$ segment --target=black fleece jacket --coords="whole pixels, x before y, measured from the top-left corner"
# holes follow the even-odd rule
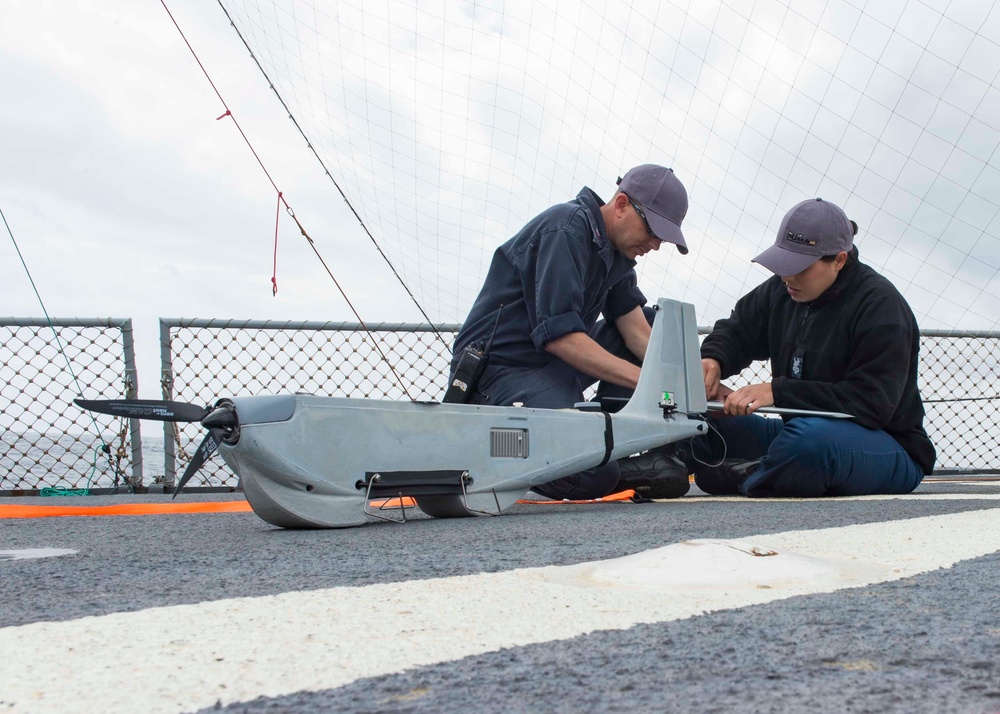
[[[882,429],[893,437],[927,475],[933,471],[935,449],[923,427],[924,410],[917,384],[919,333],[917,323],[906,301],[889,281],[859,261],[855,247],[833,285],[812,303],[797,303],[791,299],[779,275],[771,278],[738,301],[729,319],[719,320],[702,344],[701,355],[719,361],[723,380],[739,372],[755,360],[770,359],[775,406],[841,412],[854,415],[858,424],[872,430]]]

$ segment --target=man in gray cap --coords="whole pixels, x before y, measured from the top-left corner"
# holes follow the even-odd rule
[[[718,321],[700,349],[707,399],[724,401],[724,417],[711,419],[726,445],[693,463],[697,485],[708,493],[798,497],[909,493],[933,467],[936,452],[923,427],[924,410],[917,386],[919,330],[909,305],[889,281],[859,261],[854,239],[858,228],[838,206],[818,198],[800,202],[784,216],[774,245],[753,259],[776,275],[739,300],[729,318]],[[756,359],[771,361],[772,381],[731,390],[720,381],[738,373]],[[849,420],[810,416],[769,420],[753,413],[771,405],[796,409],[846,413],[854,416]],[[706,444],[694,443],[695,457]],[[709,466],[711,457],[725,461]]]
[[[592,189],[584,187],[574,200],[548,208],[496,250],[486,280],[455,341],[447,401],[564,409],[583,399],[583,391],[599,379],[605,389],[616,388],[627,394],[636,386],[650,333],[651,309],[644,310],[646,299],[637,286],[636,259],[668,242],[685,255],[688,250],[680,228],[688,207],[686,191],[671,169],[650,163],[630,169],[618,183],[618,189],[607,204]],[[638,486],[648,497],[676,497],[688,491],[688,472],[683,465],[654,454],[628,466],[632,481],[620,483],[620,466],[614,462],[534,488],[537,492],[552,498],[587,499]]]

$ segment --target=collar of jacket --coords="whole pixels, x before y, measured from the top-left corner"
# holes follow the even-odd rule
[[[599,254],[606,266],[610,270],[615,261],[616,257],[627,263],[629,268],[636,266],[636,261],[628,259],[615,251],[611,243],[600,208],[606,203],[593,190],[586,186],[577,194],[577,199],[587,210],[587,214],[593,233],[593,241]]]
[[[834,283],[821,295],[809,304],[814,309],[823,307],[825,305],[836,300],[843,294],[857,270],[859,263],[859,254],[858,249],[855,245],[848,254],[848,258],[846,263],[839,273]]]

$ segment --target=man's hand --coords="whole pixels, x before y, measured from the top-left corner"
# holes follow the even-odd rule
[[[717,360],[710,358],[703,358],[701,361],[706,394],[706,399],[710,401],[723,399],[725,395],[720,395],[721,383],[721,367]]]
[[[761,407],[774,406],[774,401],[771,383],[766,383],[749,385],[731,392],[725,397],[724,406],[724,413],[731,415],[747,415],[752,414]]]

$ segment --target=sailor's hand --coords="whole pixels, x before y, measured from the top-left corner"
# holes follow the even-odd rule
[[[752,414],[760,408],[774,405],[774,401],[771,382],[746,386],[731,392],[725,399],[724,406],[724,413],[731,415],[747,415]]]
[[[701,361],[706,394],[706,399],[710,401],[723,399],[725,395],[720,394],[721,380],[721,367],[717,360],[710,358],[703,358]]]

